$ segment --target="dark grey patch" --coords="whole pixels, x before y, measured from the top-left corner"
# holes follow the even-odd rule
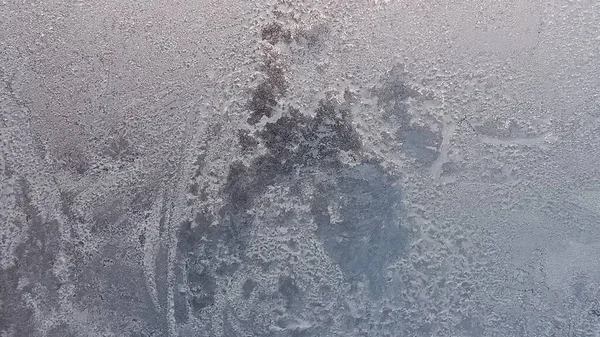
[[[198,312],[205,308],[214,304],[214,296],[212,296],[205,294],[193,294],[195,295],[191,295],[190,302],[191,306],[194,310]]]
[[[102,312],[108,323],[122,335],[127,336],[138,334],[148,334],[155,331],[155,336],[163,336],[168,328],[166,317],[154,304],[151,296],[146,285],[148,281],[144,273],[141,261],[141,255],[134,244],[127,246],[120,245],[114,244],[101,247],[88,261],[77,259],[72,269],[73,273],[73,278],[77,280],[75,291],[75,304],[88,310]]]
[[[120,199],[114,199],[103,204],[95,209],[92,216],[93,218],[93,224],[91,228],[92,233],[116,234],[125,232],[125,228],[119,224],[123,219],[125,212],[122,206],[124,202]]]
[[[279,173],[283,173],[286,169],[289,170],[279,159],[273,156],[266,155],[261,156],[254,160],[251,166],[247,167],[239,162],[232,164],[229,171],[224,191],[228,198],[228,211],[234,217],[242,217],[245,212],[251,205],[255,196],[260,194],[265,191],[267,187],[273,184]]]
[[[310,130],[308,125],[311,120],[299,113],[299,111],[292,109],[289,114],[280,118],[274,123],[269,123],[265,125],[264,129],[259,132],[259,136],[265,145],[275,157],[279,158],[278,166],[283,166],[287,161],[292,160],[294,156],[298,156],[306,155],[307,149],[299,149],[298,146],[304,145],[308,140]]]
[[[230,200],[230,207],[244,211],[250,207],[255,195],[259,195],[270,185],[276,182],[279,177],[291,174],[296,168],[315,166],[339,166],[337,155],[340,151],[358,151],[362,146],[358,135],[352,127],[348,110],[328,101],[321,101],[314,118],[308,118],[295,109],[291,109],[288,115],[280,118],[275,122],[266,124],[263,130],[259,131],[259,136],[270,154],[257,157],[248,168],[239,162],[231,165],[224,191]]]
[[[202,170],[203,170],[206,164],[206,154],[204,153],[197,155],[196,161],[192,164],[196,167],[196,171],[193,178],[195,178],[194,179],[198,177],[202,174]]]
[[[270,272],[273,266],[273,262],[271,261],[259,261],[259,263],[258,263],[260,267],[262,272]]]
[[[207,233],[202,233],[193,229],[191,221],[184,221],[181,225],[178,235],[179,238],[177,243],[178,249],[182,254],[186,255],[190,252],[194,251],[197,246],[202,238]]]
[[[159,235],[163,235],[161,234],[164,233],[167,221],[168,213],[166,205],[164,203],[160,213],[161,215],[159,219],[159,224],[158,228],[159,232]]]
[[[15,173],[11,163],[7,161],[7,162],[3,163],[5,164],[3,168],[3,174],[4,174],[6,178],[12,178]]]
[[[50,291],[51,295],[55,300],[56,292],[61,286],[59,281],[52,271],[56,256],[59,252],[60,242],[59,223],[55,220],[47,221],[43,219],[37,207],[33,202],[31,195],[31,189],[29,184],[23,177],[19,182],[20,189],[17,190],[16,199],[17,205],[21,207],[25,216],[27,224],[27,238],[24,243],[18,246],[15,251],[18,261],[18,265],[19,275],[25,276],[30,282],[32,286],[36,283]]]
[[[182,267],[178,264],[175,271],[175,281],[176,285],[175,290],[173,294],[174,312],[174,316],[177,323],[184,323],[188,321],[188,303],[186,293],[184,289],[183,271]]]
[[[393,180],[376,163],[364,163],[358,166],[343,169],[333,177],[334,183],[327,182],[321,185],[312,205],[313,216],[318,226],[317,232],[325,243],[329,253],[348,277],[355,280],[367,279],[374,295],[380,296],[386,283],[385,267],[402,253],[406,237],[401,228],[398,211],[401,207],[401,193],[393,184]],[[335,223],[331,221],[328,206],[337,207],[342,219]]]
[[[274,45],[281,41],[289,45],[292,41],[292,34],[291,30],[284,28],[282,24],[278,22],[273,22],[264,26],[261,31],[261,36],[262,40],[266,41],[271,44]]]
[[[289,310],[292,306],[297,306],[299,301],[300,295],[300,290],[297,285],[295,280],[289,276],[280,276],[278,286],[278,290],[285,300],[286,302],[286,306]]]
[[[214,304],[217,285],[216,282],[215,277],[206,270],[199,271],[195,270],[203,265],[200,263],[195,263],[189,266],[191,270],[188,270],[187,283],[190,290],[190,296],[189,301],[192,308],[197,312],[205,308]]]
[[[415,159],[416,163],[423,166],[430,165],[435,161],[439,154],[439,148],[442,142],[442,138],[441,133],[432,131],[424,127],[411,125],[411,116],[408,110],[408,99],[420,97],[420,93],[406,84],[406,75],[401,65],[396,65],[382,79],[382,84],[378,87],[373,89],[373,95],[377,97],[378,105],[383,111],[383,119],[391,124],[390,125],[397,129],[396,136],[402,142],[402,151]]]
[[[379,88],[375,90],[376,95],[380,104],[387,104],[390,102],[399,102],[404,101],[410,97],[411,90],[405,83],[405,74],[402,65],[396,65],[382,78],[383,85]]]
[[[419,164],[426,165],[431,165],[437,158],[439,154],[439,148],[442,142],[442,137],[440,133],[432,132],[431,130],[421,127],[402,127],[398,132],[398,136],[402,143],[402,148],[405,153],[414,158]]]
[[[157,192],[157,188],[151,185],[149,186],[143,187],[140,191],[136,191],[132,199],[131,200],[129,209],[132,213],[137,214],[142,214],[147,211],[150,210],[156,199]]]
[[[166,315],[167,302],[168,286],[167,276],[168,272],[168,249],[165,245],[161,243],[155,258],[155,265],[156,285],[158,296],[159,305]]]
[[[296,35],[297,35],[295,39],[300,45],[305,45],[310,48],[314,48],[320,46],[322,43],[323,37],[329,33],[329,28],[324,25],[317,25],[307,29],[299,30]]]
[[[287,90],[288,86],[287,82],[285,78],[284,69],[283,65],[274,57],[268,57],[263,61],[262,70],[268,76],[263,82],[259,84],[252,94],[251,100],[248,105],[251,115],[248,119],[247,122],[252,125],[258,123],[262,117],[272,117],[275,108],[278,104],[278,100],[284,95]]]
[[[374,89],[373,93],[377,98],[379,106],[383,108],[384,112],[384,118],[393,122],[403,125],[409,125],[410,117],[407,112],[408,108],[407,99],[416,95],[416,93],[409,87],[405,84],[405,74],[401,65],[396,65],[382,78],[382,85],[379,87]]]
[[[89,169],[90,165],[86,156],[84,152],[80,149],[74,146],[66,145],[65,148],[61,150],[60,157],[64,167],[68,170],[74,171],[78,174],[82,175]]]
[[[240,130],[238,133],[238,139],[243,151],[247,152],[248,151],[256,149],[259,143],[255,138],[251,136],[248,130]]]
[[[61,211],[68,219],[72,221],[81,223],[83,220],[79,215],[78,217],[72,209],[72,205],[75,203],[76,193],[69,191],[60,191],[59,196],[61,202],[60,207]]]
[[[459,173],[459,169],[458,165],[454,162],[444,162],[441,167],[442,169],[442,175],[446,176],[450,176],[455,175]]]
[[[61,287],[60,283],[52,271],[55,260],[59,250],[59,239],[58,224],[55,220],[46,222],[39,226],[30,226],[28,237],[26,241],[15,249],[20,270],[24,272],[25,276],[32,281],[39,282],[42,286],[46,287],[53,293]]]
[[[256,284],[253,280],[249,278],[244,283],[242,287],[243,297],[245,299],[249,299],[253,291],[256,286]]]
[[[214,305],[217,288],[217,277],[226,277],[232,275],[240,267],[236,262],[228,263],[224,261],[232,261],[231,256],[236,254],[236,250],[219,249],[220,244],[229,245],[229,236],[226,229],[221,226],[211,226],[209,216],[202,212],[198,212],[195,221],[198,225],[193,228],[191,220],[183,222],[178,234],[179,239],[177,250],[178,267],[176,271],[176,283],[175,288],[183,290],[176,293],[177,321],[184,321],[188,320],[188,303],[195,315],[201,315],[204,309]],[[185,280],[182,275],[188,275]]]
[[[226,261],[221,261],[218,265],[215,270],[216,275],[221,276],[232,275],[240,268],[240,264],[236,262],[229,261],[225,262]]]
[[[211,229],[210,227],[213,220],[213,219],[212,215],[205,211],[198,211],[194,217],[194,221],[199,229],[197,230],[206,233],[208,233]]]
[[[282,92],[284,90],[274,82],[270,80],[258,85],[253,94],[251,102],[248,104],[251,111],[251,116],[248,120],[248,124],[256,124],[263,117],[272,117],[274,110],[278,103],[277,100]]]
[[[274,156],[278,158],[282,167],[293,165],[309,166],[334,164],[337,160],[336,155],[341,151],[358,151],[362,146],[358,135],[352,126],[348,109],[330,101],[322,100],[318,107],[314,118],[310,118],[303,115],[297,110],[291,109],[288,115],[280,118],[274,123],[267,123],[259,135],[265,145]]]
[[[195,268],[199,268],[205,272],[215,273],[221,276],[230,276],[239,268],[239,264],[230,258],[238,253],[235,247],[235,233],[231,233],[231,229],[223,225],[211,226],[212,216],[202,211],[196,214],[194,222],[197,224],[194,228],[191,221],[184,221],[181,225],[178,235],[178,259],[184,262],[188,270]],[[218,249],[221,244],[226,246],[226,250]],[[218,250],[218,254],[214,253]]]
[[[331,155],[335,155],[340,151],[358,151],[362,145],[359,137],[357,133],[354,129],[351,123],[349,110],[344,107],[340,107],[331,101],[321,101],[316,113],[314,124],[311,128],[311,133],[317,137],[316,145],[318,153],[318,159],[324,159],[324,156]]]
[[[287,317],[283,316],[285,317],[279,317],[275,322],[275,324],[278,328],[285,329],[289,323]]]
[[[457,328],[465,332],[463,333],[469,334],[466,336],[480,336],[484,335],[484,328],[482,327],[480,321],[479,323],[476,319],[467,316],[463,318],[461,322],[458,324]]]
[[[38,226],[42,224],[42,220],[38,209],[33,203],[31,196],[31,188],[28,181],[24,178],[20,178],[18,181],[19,187],[16,194],[16,205],[20,207],[23,211],[26,217],[26,221],[31,225]]]
[[[194,183],[189,186],[189,191],[192,195],[196,196],[198,195],[198,191],[199,187],[198,183]]]
[[[298,250],[298,243],[296,240],[292,239],[291,239],[286,242],[286,243],[290,249],[292,249],[294,251]]]
[[[111,159],[116,160],[128,162],[133,162],[139,154],[134,150],[129,140],[122,136],[118,136],[112,140],[105,150],[106,155],[108,155]]]
[[[260,35],[262,40],[267,42],[272,45],[275,45],[281,43],[288,45],[292,44],[294,42],[299,46],[305,46],[312,49],[321,45],[324,36],[329,33],[328,27],[324,25],[316,25],[309,28],[310,29],[289,28],[277,21],[266,24],[261,30]]]
[[[196,213],[194,221],[196,226],[192,227],[192,221],[184,221],[181,225],[178,236],[178,255],[182,261],[189,261],[192,255],[197,256],[204,256],[206,252],[213,252],[218,250],[217,247],[222,244],[228,247],[226,252],[221,250],[219,254],[224,253],[229,257],[237,253],[235,248],[237,236],[234,229],[226,225],[227,223],[222,223],[216,226],[211,226],[212,216],[204,211]],[[222,265],[219,261],[227,260],[224,255],[222,260],[215,255],[206,255],[206,261],[212,261],[209,265],[212,271],[217,268],[221,267],[221,272],[228,270],[232,272],[238,268],[234,264],[227,266]]]
[[[16,266],[0,271],[0,303],[3,303],[0,306],[0,333],[10,336],[9,332],[13,332],[17,336],[36,336],[36,331],[34,326],[33,311],[25,305],[24,301],[21,297],[21,293],[17,290],[21,271],[18,266]]]
[[[125,313],[134,311],[138,304],[147,304],[149,308],[154,308],[146,291],[146,287],[140,287],[139,284],[145,284],[146,280],[141,269],[137,270],[133,270],[129,267],[124,266],[122,262],[127,259],[123,254],[123,249],[115,246],[105,246],[100,251],[93,261],[87,265],[78,272],[80,281],[76,293],[81,302],[91,305],[95,304],[100,305],[104,305],[113,310]],[[127,274],[127,278],[122,276]]]
[[[581,301],[589,300],[588,284],[590,283],[586,275],[580,272],[573,275],[572,280],[572,284],[571,286],[574,297]]]

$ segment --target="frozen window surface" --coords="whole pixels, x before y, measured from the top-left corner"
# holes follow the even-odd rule
[[[233,1],[131,2],[115,0],[28,2],[10,0],[0,3],[0,336],[5,337],[50,336],[225,336],[600,336],[600,93],[600,2],[519,0],[419,1],[393,0],[321,1]]]

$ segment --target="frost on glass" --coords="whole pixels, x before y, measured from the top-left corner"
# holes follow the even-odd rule
[[[600,5],[593,1],[552,2],[530,1],[311,1],[134,3],[106,1],[3,2],[0,7],[0,337],[53,336],[600,336],[600,186],[598,182],[600,131],[599,107]]]

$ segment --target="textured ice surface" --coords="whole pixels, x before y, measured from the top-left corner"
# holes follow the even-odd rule
[[[4,1],[0,6],[0,337],[58,336],[216,336],[600,336],[600,119],[599,115],[600,5],[597,1],[342,1],[131,2],[107,0],[90,2],[62,1]]]

